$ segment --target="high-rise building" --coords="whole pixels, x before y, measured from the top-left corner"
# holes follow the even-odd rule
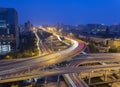
[[[12,8],[0,8],[0,54],[4,54],[9,52],[14,51],[18,48],[19,44],[19,37],[18,22],[18,15],[16,10]]]
[[[24,31],[26,32],[31,31],[33,26],[32,25],[30,21],[27,21],[24,25]]]

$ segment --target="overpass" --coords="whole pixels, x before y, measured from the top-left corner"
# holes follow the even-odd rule
[[[102,69],[102,70],[119,69],[120,65],[113,65],[105,66],[101,65],[92,67],[93,66],[76,67],[72,67],[59,68],[50,70],[46,71],[48,70],[43,71],[42,69],[51,65],[59,63],[66,60],[70,58],[71,60],[71,57],[75,56],[80,53],[84,50],[86,46],[85,45],[83,42],[79,42],[70,38],[65,37],[66,39],[71,40],[71,41],[73,44],[71,47],[62,51],[54,53],[55,54],[49,54],[41,56],[36,56],[35,58],[23,59],[15,60],[11,61],[3,60],[0,65],[0,83],[2,83],[16,81],[24,80],[32,78],[41,77],[57,74],[75,73],[81,72],[85,72],[98,71]],[[114,62],[112,61],[116,62],[120,61],[118,58],[120,57],[120,55],[118,54],[87,54],[89,55],[84,55],[80,58],[72,59],[75,60],[80,60],[79,63],[80,64],[88,63],[99,62]],[[85,84],[80,83],[83,85]],[[99,68],[101,69],[98,69]]]
[[[14,60],[2,60],[0,64],[0,78],[1,76],[0,80],[1,78],[0,82],[2,82],[2,78],[5,77],[8,82],[12,82],[10,81],[12,80],[7,80],[9,78],[6,78],[7,77],[15,76],[19,74],[20,78],[18,79],[17,77],[16,81],[19,81],[19,79],[23,80],[28,78],[22,78],[21,74],[27,75],[25,73],[33,72],[33,70],[38,70],[38,69],[40,70],[51,65],[59,63],[66,60],[67,59],[72,57],[70,56],[74,56],[79,53],[85,48],[85,44],[84,43],[80,43],[75,40],[74,40],[70,38],[64,37],[69,40],[74,44],[70,46],[72,47],[70,47],[62,51],[57,52],[50,54],[49,54],[42,56],[39,55],[33,58],[22,59]],[[39,40],[37,35],[36,33],[37,40],[38,38],[37,45],[38,47],[39,41]],[[33,77],[35,76],[30,76]]]
[[[97,72],[101,71],[105,71],[116,70],[120,69],[120,64],[112,64],[108,65],[103,65],[89,66],[74,67],[69,67],[59,68],[46,70],[42,70],[38,68],[38,69],[31,70],[30,72],[26,72],[22,73],[20,72],[16,74],[2,75],[5,73],[0,74],[0,80],[1,78],[0,83],[15,81],[23,80],[27,79],[41,77],[39,78],[46,76],[52,75],[56,75],[70,73],[75,73],[86,72],[90,72],[99,71]]]
[[[104,65],[88,66],[74,67],[70,66],[72,67],[59,68],[47,70],[41,70],[41,68],[37,68],[29,71],[23,72],[18,72],[18,70],[16,74],[16,72],[9,72],[14,70],[15,69],[8,71],[9,70],[5,71],[1,71],[0,74],[0,83],[7,82],[16,81],[28,79],[32,78],[41,77],[52,75],[59,74],[73,73],[88,72],[96,71],[100,71],[100,70],[104,71],[108,70],[107,71],[120,69],[120,64],[112,64],[108,65]],[[110,62],[114,59],[109,58],[103,59],[105,58],[96,58],[96,59],[94,58],[90,58],[87,62],[88,63],[92,63],[90,62],[95,60],[94,59],[95,59],[96,63],[97,62],[101,62],[105,61],[103,62],[108,61],[106,62],[110,61]],[[77,60],[79,63],[80,65],[82,61],[85,63],[87,63],[85,62],[87,59],[86,60],[80,59],[79,61]],[[120,58],[119,60],[115,60],[114,62],[116,62],[120,61]],[[23,70],[24,70],[24,67],[20,68]],[[7,72],[9,73],[4,73]]]

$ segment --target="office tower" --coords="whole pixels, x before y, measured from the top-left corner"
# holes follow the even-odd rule
[[[0,54],[5,54],[9,52],[14,51],[18,48],[19,44],[19,37],[18,22],[18,15],[16,10],[12,8],[0,8]]]

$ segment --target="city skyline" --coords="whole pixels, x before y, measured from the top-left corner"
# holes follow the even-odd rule
[[[61,87],[115,87],[120,86],[120,25],[120,14],[119,10],[120,6],[120,0],[1,0],[0,5],[0,87]]]
[[[61,23],[74,25],[81,24],[98,23],[102,23],[107,24],[107,25],[120,23],[119,18],[120,20],[120,14],[119,10],[120,6],[120,1],[118,0],[82,0],[73,0],[75,1],[69,0],[71,1],[65,0],[51,0],[53,1],[45,0],[35,0],[37,1],[32,0],[28,1],[22,0],[18,1],[14,0],[8,1],[10,0],[1,0],[0,7],[10,8],[14,8],[18,11],[19,17],[19,24],[22,24],[28,20],[32,21],[32,23],[36,25],[43,24],[52,24]]]

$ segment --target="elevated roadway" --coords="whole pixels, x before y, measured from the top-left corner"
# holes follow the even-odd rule
[[[120,64],[108,65],[102,65],[90,66],[72,67],[59,68],[48,70],[43,70],[44,68],[54,64],[56,64],[66,60],[76,55],[77,54],[81,53],[85,48],[86,47],[84,43],[82,42],[77,41],[73,39],[65,37],[66,39],[70,40],[73,44],[72,46],[67,49],[55,53],[42,56],[38,56],[34,58],[22,60],[15,60],[11,62],[9,61],[8,60],[6,64],[6,61],[1,62],[0,71],[0,83],[10,82],[15,81],[24,80],[32,78],[35,78],[47,76],[57,74],[77,73],[82,72],[87,72],[103,70],[120,69]],[[120,58],[120,55],[118,54],[87,54],[89,55],[81,56],[81,58],[76,58],[75,61],[78,61],[79,59],[79,64],[90,63],[93,62],[111,62],[112,61],[116,62],[120,61],[119,56]],[[74,85],[76,85],[79,87],[79,86],[86,85],[82,82],[79,83]],[[78,82],[77,78],[75,83]],[[72,66],[76,66],[78,65],[78,64],[76,65],[76,64]],[[75,76],[75,74],[73,75]],[[75,78],[77,77],[73,77]]]
[[[120,64],[111,64],[109,65],[103,65],[89,66],[74,67],[71,67],[59,68],[48,70],[44,70],[38,69],[30,71],[32,72],[21,73],[23,74],[20,73],[16,74],[2,75],[2,74],[1,72],[0,79],[1,77],[0,83],[12,81],[16,81],[28,79],[32,78],[45,77],[43,76],[56,75],[62,74],[75,73],[85,72],[89,72],[93,71],[91,72],[98,71],[103,71],[108,70],[106,71],[112,70],[116,70],[120,69]]]
[[[78,57],[72,60],[73,62],[69,65],[73,67],[77,67],[81,64],[94,63],[98,62],[96,63],[100,62],[102,63],[103,62],[117,62],[115,61],[119,62],[120,60],[119,56],[120,58],[120,54],[118,53],[93,53],[95,54],[91,53],[93,54],[85,54],[80,57]],[[79,74],[74,73],[67,75],[70,77],[67,79],[73,79],[71,80],[75,83],[72,85],[75,85],[75,87],[88,87],[88,85],[77,75]],[[108,83],[111,81],[107,81],[105,82],[100,82],[95,84],[88,84],[90,85],[94,85],[99,84]],[[108,71],[111,70],[109,67]],[[90,83],[90,79],[89,78],[89,83]],[[102,69],[99,67],[98,67],[98,68]],[[92,72],[92,71],[93,70],[89,71]],[[111,82],[113,82],[112,80]]]
[[[22,80],[29,78],[24,75],[26,75],[33,78],[35,76],[33,75],[34,76],[29,76],[29,73],[30,74],[35,70],[40,70],[48,66],[59,63],[66,60],[67,59],[72,57],[70,56],[74,56],[79,53],[84,49],[85,45],[84,43],[80,43],[75,40],[74,40],[70,38],[64,37],[69,40],[74,44],[72,46],[67,49],[66,49],[62,51],[57,52],[52,54],[47,55],[40,57],[42,56],[33,57],[35,58],[25,59],[15,60],[11,61],[7,61],[7,62],[3,60],[2,64],[1,62],[0,71],[0,79],[1,79],[0,81],[1,83],[4,77],[4,81],[6,79],[6,81],[9,82],[14,81],[18,81],[20,78],[20,80],[24,79]],[[16,77],[14,77],[18,79],[15,80],[7,80],[9,78],[11,78],[11,76],[18,76],[19,78],[19,79]],[[23,75],[25,76],[21,76],[22,75]],[[28,74],[26,74],[27,72]],[[25,77],[23,78],[21,77]]]
[[[119,56],[119,54],[99,54],[95,55],[97,54],[89,54],[86,56],[82,56],[82,58],[77,58],[74,60],[72,60],[76,62],[76,63],[71,65],[70,67],[63,68],[59,68],[51,70],[41,71],[41,69],[52,64],[54,63],[52,63],[50,64],[51,61],[54,61],[55,63],[59,61],[60,62],[58,58],[62,59],[61,58],[63,57],[58,57],[58,54],[56,54],[56,58],[53,54],[49,55],[47,56],[49,57],[44,56],[39,59],[39,58],[34,59],[34,60],[35,61],[31,60],[24,62],[21,59],[22,63],[19,61],[20,63],[12,64],[5,66],[1,66],[0,69],[1,69],[0,74],[0,83],[15,81],[23,80],[37,77],[43,77],[47,75],[62,74],[75,73],[82,72],[89,72],[94,71],[107,70],[116,69],[120,69],[120,64],[103,65],[90,66],[86,66],[76,67],[74,66],[77,66],[81,64],[97,62],[118,62],[120,61]],[[32,69],[34,65],[36,67],[36,66],[36,65],[40,65],[38,66],[37,67],[39,67],[40,68]],[[29,65],[27,66],[28,63],[34,64],[33,65]],[[31,70],[30,71],[28,70],[29,68],[27,67],[30,67]],[[101,55],[103,57],[97,56],[97,55]],[[25,71],[26,72],[21,72],[21,71]],[[6,67],[8,67],[8,68],[7,70]],[[72,55],[71,53],[70,57]],[[8,69],[10,68],[11,66],[11,69]],[[74,76],[76,74],[72,75]],[[76,49],[79,50],[81,49]],[[2,69],[4,69],[5,67],[5,70]],[[17,66],[15,65],[17,64]],[[84,48],[84,45],[83,46]],[[55,59],[57,60],[54,60]],[[64,62],[64,59],[63,60]],[[46,66],[43,66],[44,65]]]

